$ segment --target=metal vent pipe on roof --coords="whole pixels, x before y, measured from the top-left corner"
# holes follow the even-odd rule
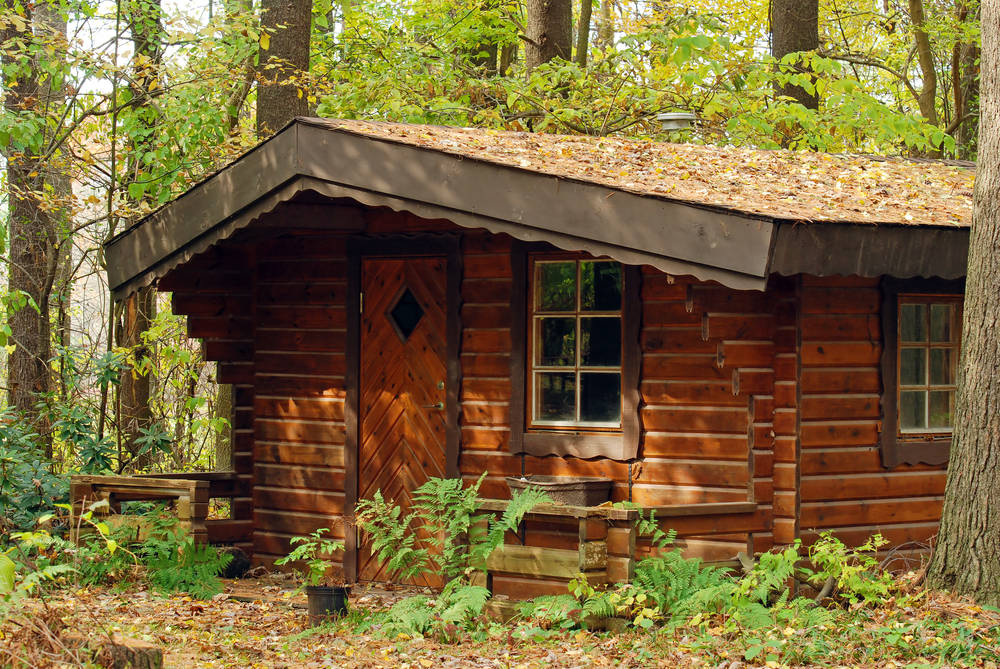
[[[662,130],[666,131],[691,129],[697,118],[696,114],[688,112],[668,112],[666,113],[660,113],[656,115],[656,120],[660,122]]]

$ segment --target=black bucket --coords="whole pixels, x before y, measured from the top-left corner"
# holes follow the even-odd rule
[[[339,617],[347,612],[347,601],[348,591],[346,587],[340,586],[307,586],[306,591],[308,603],[308,611],[311,624],[318,625],[332,617]]]

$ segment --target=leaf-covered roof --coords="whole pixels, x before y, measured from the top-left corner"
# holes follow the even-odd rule
[[[646,141],[609,137],[573,136],[348,120],[300,119],[306,123],[560,177],[595,183],[631,192],[791,221],[903,224],[954,227],[967,227],[971,222],[974,169],[968,163],[787,151],[778,151]]]

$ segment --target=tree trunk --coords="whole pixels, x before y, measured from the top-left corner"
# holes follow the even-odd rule
[[[921,113],[927,122],[932,125],[938,125],[938,118],[936,108],[937,78],[932,49],[928,35],[924,28],[925,22],[923,0],[909,0],[909,12],[914,31],[915,43],[921,74],[922,87],[918,99],[918,103]]]
[[[234,412],[234,389],[232,384],[219,384],[217,393],[215,409],[215,417],[229,420],[229,427],[217,433],[215,445],[215,470],[220,471],[230,471],[234,470],[232,443]]]
[[[134,51],[130,89],[135,104],[132,111],[136,116],[135,125],[143,130],[133,135],[129,145],[128,173],[133,181],[143,183],[153,182],[152,169],[143,162],[142,156],[148,152],[159,118],[151,100],[162,87],[160,80],[162,71],[164,33],[160,0],[132,0],[124,6],[131,30]],[[121,372],[119,388],[119,427],[133,470],[147,467],[150,461],[149,454],[141,454],[141,446],[138,440],[153,421],[150,403],[153,371],[127,366]],[[155,314],[155,288],[147,287],[138,290],[125,299],[121,313],[121,320],[116,328],[119,346],[128,348],[135,363],[140,363],[150,354],[143,336],[148,329]]]
[[[297,116],[306,116],[309,111],[307,97],[300,87],[304,82],[295,83],[309,70],[312,0],[261,0],[262,27],[270,36],[268,48],[261,50],[260,67],[260,80],[257,93],[257,135],[262,138],[276,132]]]
[[[603,50],[612,46],[614,39],[614,27],[612,11],[611,0],[599,0],[600,16],[598,25],[597,42]]]
[[[574,61],[581,67],[586,67],[588,60],[588,52],[592,12],[593,4],[593,0],[581,0],[580,12],[578,22],[576,49],[574,56]]]
[[[44,413],[36,405],[51,388],[49,361],[51,357],[49,299],[54,273],[55,226],[52,212],[45,199],[44,180],[46,175],[36,156],[32,155],[24,147],[11,144],[1,147],[7,160],[8,216],[8,290],[13,295],[27,296],[38,308],[25,304],[7,313],[7,322],[11,332],[10,342],[14,347],[7,360],[8,405],[24,416],[41,436],[46,455],[51,457],[51,435]],[[4,106],[7,113],[45,115],[45,108],[35,62],[6,53],[1,61],[8,78],[4,82]],[[19,39],[29,45],[33,39],[31,29],[33,18],[30,5],[24,4],[21,15],[23,22],[18,25],[11,22],[0,33],[0,41]]]
[[[958,158],[965,159],[974,159],[976,155],[976,138],[978,133],[979,91],[979,49],[975,42],[956,42],[953,48],[952,61],[952,77],[953,99],[955,112],[953,124]],[[959,24],[979,23],[979,14],[978,3],[971,0],[958,0],[956,8],[956,17]]]
[[[1000,309],[1000,295],[995,287],[1000,283],[1000,32],[984,29],[982,48],[981,112],[978,168],[974,191],[974,207],[968,259],[959,386],[945,500],[937,542],[929,565],[928,582],[932,587],[948,589],[992,606],[1000,606],[1000,515],[994,507],[1000,495],[1000,410],[1000,324],[996,319]],[[1000,21],[1000,0],[982,0],[983,26],[996,26]]]
[[[569,60],[571,54],[572,34],[572,0],[527,0],[527,16],[525,58],[526,69],[530,70],[557,57]]]
[[[818,50],[819,46],[818,17],[818,0],[771,0],[771,52],[773,57],[779,60],[792,53]],[[784,85],[777,88],[776,93],[793,99],[807,108],[814,109],[818,108],[818,98],[814,93],[810,93],[800,86]]]

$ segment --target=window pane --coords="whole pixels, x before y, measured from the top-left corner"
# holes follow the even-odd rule
[[[954,375],[955,365],[955,352],[950,348],[932,348],[930,351],[930,383],[933,385],[954,385],[955,381]]]
[[[536,375],[537,385],[537,406],[536,419],[542,421],[574,421],[576,396],[575,379],[575,373],[540,373]]]
[[[576,262],[554,262],[552,263],[536,263],[536,270],[537,310],[544,311],[574,311],[576,307]]]
[[[929,397],[929,415],[928,426],[931,428],[947,428],[953,426],[954,396],[954,391],[931,391]]]
[[[596,422],[619,423],[621,415],[621,375],[616,373],[581,373],[581,421],[590,422]]]
[[[622,297],[622,269],[620,264],[616,262],[581,262],[580,278],[581,282],[581,311],[617,311],[621,309]]]
[[[576,362],[576,318],[537,318],[538,336],[536,344],[536,364],[540,366],[574,366]]]
[[[900,425],[900,430],[913,430],[926,429],[925,411],[926,391],[904,391],[900,393],[900,405],[899,409]]]
[[[592,317],[580,319],[581,357],[581,366],[602,366],[611,367],[620,365],[621,357],[621,319],[617,317]]]
[[[908,342],[923,342],[927,340],[926,323],[926,305],[922,304],[904,304],[900,304],[899,324],[901,341]]]
[[[953,305],[935,304],[930,306],[930,340],[934,342],[952,342],[952,321]]]
[[[926,384],[926,349],[922,348],[903,348],[900,353],[900,385],[922,385]]]

